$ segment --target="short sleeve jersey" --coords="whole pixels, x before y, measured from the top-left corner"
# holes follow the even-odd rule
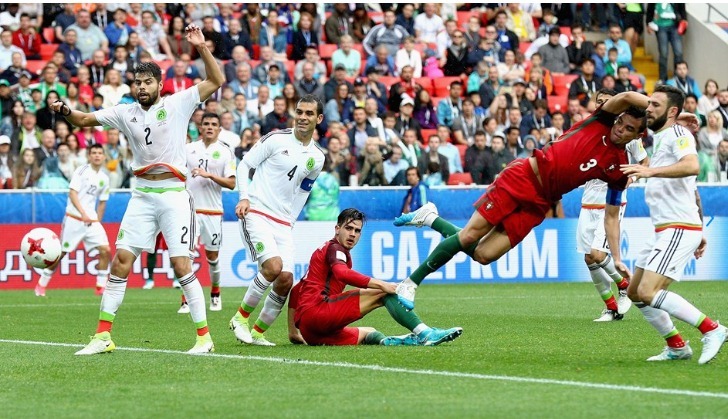
[[[342,293],[346,286],[345,282],[335,279],[332,270],[333,266],[337,264],[345,264],[350,270],[353,263],[349,251],[337,241],[335,239],[331,239],[318,248],[312,255],[309,266],[308,271],[302,279],[299,288],[297,306],[297,313],[302,313],[309,308],[329,299],[329,297]]]
[[[234,177],[236,173],[236,160],[231,149],[224,143],[216,141],[207,147],[202,140],[186,144],[187,156],[187,167],[190,171],[197,168],[201,168],[210,173],[225,178]],[[222,187],[213,180],[199,176],[194,177],[190,176],[187,180],[186,185],[193,197],[196,212],[201,214],[218,215],[223,214],[222,197]]]
[[[77,168],[74,173],[70,185],[70,189],[77,191],[79,201],[81,206],[89,217],[94,220],[98,219],[96,208],[97,201],[107,201],[109,197],[109,178],[102,170],[95,171],[90,164],[86,164]],[[77,218],[81,218],[81,214],[75,207],[68,197],[66,209],[66,213]]]
[[[133,157],[131,167],[135,175],[170,172],[183,181],[187,178],[187,159],[185,149],[187,130],[190,118],[200,101],[199,90],[197,86],[194,86],[164,98],[145,111],[138,102],[119,105],[93,112],[99,123],[119,129],[127,138],[131,148]]]
[[[696,175],[679,178],[663,178],[653,177],[648,179],[645,192],[645,200],[650,210],[650,217],[657,230],[672,227],[695,228],[702,228],[702,223],[699,216],[697,205],[695,201]],[[664,167],[672,165],[688,155],[697,155],[695,140],[692,134],[680,125],[673,125],[653,135],[653,153],[650,163],[650,167]]]
[[[582,198],[582,208],[599,209],[605,208],[607,191],[608,187],[604,181],[597,179],[586,182]],[[626,148],[630,163],[636,164],[645,159],[647,155],[641,139],[636,139],[627,144]],[[622,191],[621,204],[626,204],[627,200],[625,191]]]
[[[291,129],[285,129],[272,132],[261,138],[243,158],[248,167],[256,169],[248,190],[248,195],[251,210],[256,210],[287,223],[294,223],[299,214],[292,214],[294,198],[304,182],[311,185],[323,168],[324,155],[313,139],[306,147],[297,139]],[[248,173],[238,173],[238,182],[248,179]],[[240,164],[238,171],[244,166]]]
[[[620,165],[628,163],[627,154],[624,147],[616,145],[610,141],[609,136],[617,115],[605,111],[599,108],[587,118],[573,127],[565,133],[544,152],[534,149],[534,157],[536,157],[545,198],[550,201],[557,201],[561,199],[562,195],[580,186],[593,179],[599,179],[605,182],[613,189],[622,190],[626,188],[627,178],[620,170]]]

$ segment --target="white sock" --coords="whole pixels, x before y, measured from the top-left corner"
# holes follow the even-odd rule
[[[268,282],[263,275],[259,272],[249,286],[243,298],[243,308],[250,313],[257,307],[263,295],[271,284],[271,282]]]
[[[412,331],[415,335],[419,336],[421,333],[430,329],[431,328],[424,323],[420,323],[419,325],[415,327]]]
[[[211,281],[211,286],[219,286],[220,280],[221,269],[218,262],[218,259],[214,260],[207,259],[209,266],[209,270]]]
[[[416,289],[418,286],[418,285],[408,277],[402,282],[407,285],[414,286]]]
[[[702,312],[678,294],[665,290],[661,290],[657,292],[650,305],[655,308],[663,310],[676,318],[681,320],[693,326],[697,327],[701,320],[705,317]]]
[[[287,298],[288,297],[279,295],[272,290],[265,299],[264,305],[258,318],[256,325],[264,331],[273,324],[281,312]],[[266,326],[264,329],[260,323],[262,323]]]
[[[55,270],[55,269],[51,270],[46,268],[41,271],[42,272],[38,283],[41,287],[47,287],[50,281]]]
[[[612,293],[610,277],[608,276],[606,272],[599,264],[595,263],[588,265],[590,275],[596,289],[601,296],[605,296]]]
[[[608,253],[607,256],[603,262],[599,264],[599,265],[611,279],[616,285],[622,281],[622,276],[617,271],[615,267],[613,259]]]
[[[104,290],[101,302],[101,311],[109,314],[116,315],[116,313],[123,301],[127,284],[127,278],[121,278],[111,274]]]
[[[190,314],[194,323],[197,324],[200,322],[206,321],[206,311],[204,293],[201,285],[193,271],[179,279],[179,282],[182,287],[182,291],[190,309]]]
[[[109,276],[109,270],[108,268],[104,270],[100,270],[97,272],[96,287],[105,287]]]
[[[643,303],[635,303],[635,306],[639,308],[647,321],[656,329],[662,338],[672,332],[675,328],[674,324],[671,319],[669,314],[666,311],[652,307]]]
[[[427,227],[431,227],[433,222],[439,217],[439,215],[434,213],[429,213],[425,218],[423,222],[423,224],[427,226]]]

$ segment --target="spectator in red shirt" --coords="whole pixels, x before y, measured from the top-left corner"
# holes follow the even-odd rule
[[[25,55],[27,60],[40,60],[41,38],[36,32],[35,28],[31,27],[30,16],[24,13],[20,16],[20,28],[13,33],[12,40],[12,44],[22,49]]]
[[[164,81],[161,93],[162,96],[169,95],[185,90],[193,85],[193,80],[187,77],[186,78],[187,65],[184,61],[180,60],[175,62],[173,69],[174,71],[174,77],[168,78]]]

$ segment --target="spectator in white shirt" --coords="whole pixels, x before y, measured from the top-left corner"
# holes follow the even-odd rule
[[[402,68],[406,66],[411,66],[414,71],[413,77],[417,78],[422,77],[422,58],[420,52],[414,49],[415,43],[415,37],[409,36],[404,39],[402,48],[397,51],[395,58],[395,65],[397,74],[401,73]]]
[[[261,85],[258,89],[258,97],[247,101],[247,111],[255,115],[257,120],[261,120],[268,114],[274,111],[274,105],[273,101],[270,97],[270,88],[266,85]]]
[[[123,96],[130,93],[130,87],[122,82],[121,74],[118,70],[110,69],[107,72],[105,82],[107,82],[98,89],[98,93],[104,97],[103,108],[109,108],[117,105]]]
[[[415,19],[414,27],[416,36],[419,42],[432,43],[437,42],[437,34],[440,32],[445,30],[443,19],[435,13],[436,8],[434,3],[427,3],[424,7],[424,13],[418,15]]]

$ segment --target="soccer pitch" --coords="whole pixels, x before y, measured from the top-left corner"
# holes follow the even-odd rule
[[[699,331],[676,320],[677,327],[690,342],[695,353],[692,360],[648,364],[644,359],[661,351],[664,343],[633,306],[622,322],[592,323],[603,307],[591,283],[487,285],[430,285],[425,282],[418,292],[417,311],[426,323],[440,327],[463,326],[464,334],[453,342],[436,347],[305,347],[288,344],[284,315],[271,327],[269,339],[279,345],[273,348],[244,346],[236,341],[226,326],[245,290],[241,288],[223,288],[223,312],[207,313],[217,352],[199,357],[184,354],[194,343],[194,329],[188,316],[176,314],[180,292],[172,289],[129,290],[117,317],[112,336],[118,347],[114,353],[80,358],[72,355],[87,342],[95,327],[100,299],[90,290],[48,290],[48,298],[36,298],[31,291],[0,292],[0,387],[2,417],[95,417],[102,416],[137,417],[404,417],[619,417],[623,416],[728,417],[728,348],[707,366],[696,364],[702,347]],[[689,282],[674,285],[678,292],[714,318],[728,322],[728,282]],[[389,334],[406,334],[381,308],[360,322]]]

